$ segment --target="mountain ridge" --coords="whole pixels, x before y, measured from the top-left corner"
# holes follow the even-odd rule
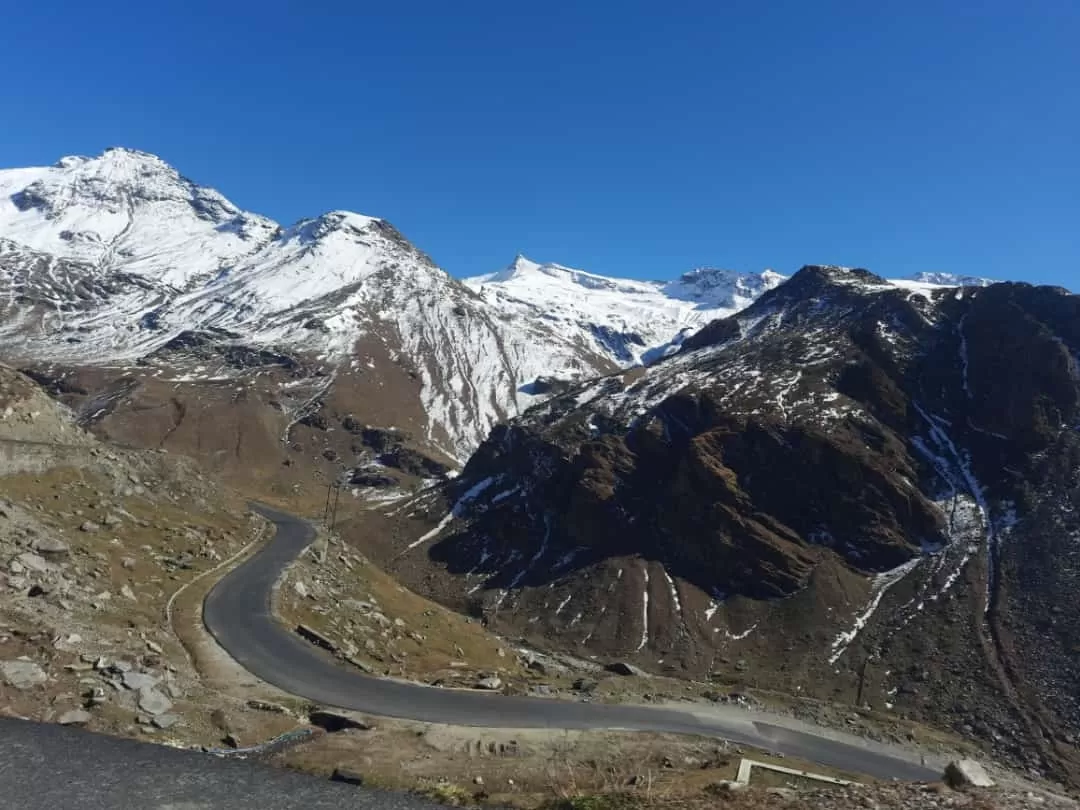
[[[277,222],[270,217],[237,206],[215,188],[197,183],[182,174],[174,167],[152,152],[123,146],[106,148],[99,156],[68,155],[48,166],[17,168],[0,168],[0,193],[23,212],[51,201],[42,198],[42,192],[55,191],[56,174],[62,172],[76,173],[75,180],[62,189],[65,205],[71,205],[81,195],[89,195],[97,202],[110,202],[116,206],[125,202],[120,192],[135,192],[135,197],[147,201],[175,201],[179,198],[196,203],[195,207],[203,217],[221,224],[236,218],[270,225],[272,229],[293,229],[327,217],[343,216],[365,220],[381,219],[350,210],[334,209],[313,217],[302,217],[289,224]],[[984,286],[994,281],[983,277],[924,271],[912,274],[907,280],[947,286],[974,285]],[[676,283],[696,274],[729,273],[744,276],[749,273],[702,266],[681,273],[670,279],[641,279],[641,284]],[[555,263],[535,263],[520,253],[517,259],[535,267],[557,269],[597,279],[619,282],[636,281],[579,270]],[[504,270],[461,278],[478,281],[500,275]],[[67,258],[79,257],[64,254],[64,245],[54,243],[52,252]],[[0,226],[11,239],[11,222],[0,222]],[[64,205],[57,205],[50,211],[54,216],[62,212]],[[29,247],[43,249],[32,240],[23,242]],[[94,195],[95,189],[113,194]],[[67,246],[77,252],[78,244]]]
[[[194,183],[152,154],[118,147],[96,157],[69,156],[48,167],[0,170],[0,340],[4,358],[52,381],[52,388],[88,391],[84,399],[68,393],[72,407],[86,407],[86,424],[126,442],[177,442],[183,433],[157,414],[197,414],[208,408],[245,413],[243,421],[266,426],[257,455],[268,464],[274,443],[295,448],[292,434],[318,424],[301,454],[326,475],[349,480],[367,453],[333,427],[335,420],[403,430],[416,450],[460,466],[496,424],[514,417],[566,385],[625,367],[656,362],[714,319],[738,311],[785,279],[772,271],[748,274],[704,268],[661,282],[617,279],[520,258],[501,273],[461,280],[451,277],[384,219],[337,210],[285,226],[237,207],[219,192]],[[195,452],[210,464],[245,469],[225,435],[207,442],[194,436],[174,449]],[[198,386],[221,386],[230,380],[262,392],[257,402],[228,403]],[[383,472],[369,471],[360,480],[386,480]]]

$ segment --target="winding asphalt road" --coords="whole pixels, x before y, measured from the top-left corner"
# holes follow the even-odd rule
[[[279,625],[271,614],[271,591],[285,569],[314,539],[314,529],[300,518],[264,507],[254,508],[277,525],[275,537],[251,558],[233,570],[212,589],[204,602],[204,622],[215,638],[232,657],[258,677],[290,693],[327,705],[383,716],[425,722],[483,727],[629,730],[688,734],[723,738],[737,744],[757,747],[843,770],[885,779],[928,781],[938,779],[939,773],[890,751],[853,737],[844,741],[784,727],[756,718],[749,712],[730,717],[706,711],[562,701],[447,690],[369,676],[343,668],[330,657]]]

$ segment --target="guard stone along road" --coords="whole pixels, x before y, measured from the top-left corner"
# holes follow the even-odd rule
[[[313,541],[314,529],[305,520],[261,506],[255,509],[276,524],[276,534],[261,550],[223,578],[209,593],[204,604],[204,621],[212,634],[227,652],[254,675],[288,692],[322,704],[384,716],[416,721],[481,727],[631,730],[711,736],[816,762],[829,767],[885,779],[933,781],[939,773],[894,751],[852,738],[844,740],[766,722],[749,712],[724,717],[705,710],[583,703],[454,691],[363,675],[338,666],[334,660],[277,624],[271,612],[271,590],[286,568]]]

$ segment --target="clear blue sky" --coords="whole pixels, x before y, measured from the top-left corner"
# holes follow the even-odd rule
[[[239,204],[286,222],[339,207],[386,217],[455,275],[485,272],[504,266],[518,253],[611,274],[664,278],[698,265],[790,271],[810,261],[861,265],[889,275],[941,270],[1080,286],[1080,4],[1073,0],[955,2],[638,2],[627,0],[534,3],[492,2],[123,3],[41,0],[3,14],[0,47],[7,69],[0,90],[0,166],[31,165],[121,144],[157,153],[198,182],[215,186]]]

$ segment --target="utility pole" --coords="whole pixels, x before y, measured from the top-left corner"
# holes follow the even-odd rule
[[[331,517],[330,530],[334,531],[336,524],[336,519],[341,489],[341,484],[339,482],[334,485],[335,490],[335,494],[332,513]]]
[[[856,700],[856,707],[861,709],[864,704],[864,691],[866,683],[868,669],[877,656],[874,651],[868,651],[864,659],[859,673],[859,677]]]
[[[333,482],[328,484],[326,502],[324,508],[324,522],[323,520],[324,527],[329,527],[331,497],[331,490],[333,487]]]

